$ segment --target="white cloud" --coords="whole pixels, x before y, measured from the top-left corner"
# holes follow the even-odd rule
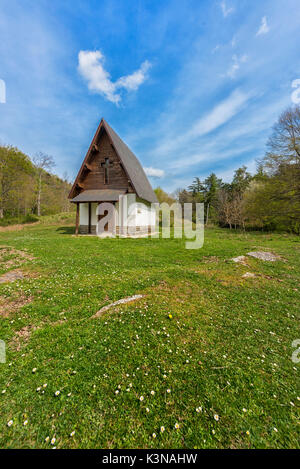
[[[227,8],[225,0],[223,0],[220,4],[224,17],[225,18],[232,13],[233,13],[234,9],[234,8],[231,7]]]
[[[158,178],[163,178],[165,174],[164,170],[158,169],[151,167],[145,167],[144,170],[147,176]]]
[[[256,35],[257,36],[261,35],[266,34],[268,33],[270,29],[267,22],[267,18],[268,17],[264,16],[261,21],[261,23],[260,27],[257,32]]]
[[[147,77],[147,73],[151,65],[148,61],[143,62],[140,68],[130,75],[120,77],[117,81],[113,82],[109,73],[104,67],[105,56],[99,50],[95,51],[80,51],[78,55],[78,72],[87,80],[89,89],[104,96],[108,100],[116,104],[118,104],[121,99],[120,93],[116,91],[123,88],[128,91],[137,90],[140,85],[144,82]]]
[[[236,73],[240,68],[241,63],[245,63],[248,59],[247,55],[244,55],[240,57],[236,56],[238,55],[233,55],[232,59],[233,61],[232,65],[230,67],[227,72],[227,76],[228,76],[231,78],[235,78],[236,74]]]

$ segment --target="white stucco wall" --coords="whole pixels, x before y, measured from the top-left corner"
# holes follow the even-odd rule
[[[156,214],[156,210],[151,208],[151,205],[139,201],[131,204],[128,208],[128,212],[127,221],[126,225],[130,227],[138,226],[142,227],[149,226],[155,226]],[[79,224],[82,225],[88,225],[89,203],[81,203],[80,205]],[[91,206],[91,225],[97,225],[97,203],[92,203]],[[116,226],[120,226],[119,219],[120,221],[119,208],[119,202],[115,203],[116,213]],[[124,222],[126,220],[123,218]]]
[[[79,214],[79,224],[82,225],[88,225],[88,203],[80,203],[79,206],[80,213]]]

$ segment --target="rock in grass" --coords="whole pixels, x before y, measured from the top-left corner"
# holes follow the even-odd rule
[[[100,316],[106,311],[112,307],[115,306],[122,304],[124,304],[135,301],[144,297],[146,295],[144,295],[138,294],[140,295],[136,295],[129,297],[124,298],[110,304],[103,307],[97,312],[95,314],[93,317],[98,317]]]
[[[246,259],[246,257],[242,255],[243,256],[239,256],[235,258],[232,258],[231,260],[236,263],[246,264],[247,257]]]
[[[281,258],[277,255],[273,254],[269,252],[257,251],[253,252],[251,252],[247,253],[247,255],[264,261],[268,261],[273,262],[278,260]]]
[[[250,272],[246,272],[243,276],[242,274],[242,278],[255,278],[256,276],[256,274]]]

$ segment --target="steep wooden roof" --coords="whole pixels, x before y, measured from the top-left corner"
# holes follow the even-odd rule
[[[140,163],[136,156],[134,154],[113,129],[109,126],[107,122],[102,118],[80,169],[74,183],[69,195],[69,198],[73,198],[76,194],[76,187],[80,180],[81,175],[88,160],[94,144],[95,144],[101,131],[105,130],[119,158],[138,197],[149,202],[157,202],[156,196]]]

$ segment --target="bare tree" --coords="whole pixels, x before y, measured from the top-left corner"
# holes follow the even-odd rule
[[[36,168],[37,174],[37,215],[40,216],[41,214],[41,205],[42,185],[42,181],[44,173],[48,171],[49,172],[55,165],[55,163],[53,157],[47,154],[40,152],[33,157],[33,162]]]

